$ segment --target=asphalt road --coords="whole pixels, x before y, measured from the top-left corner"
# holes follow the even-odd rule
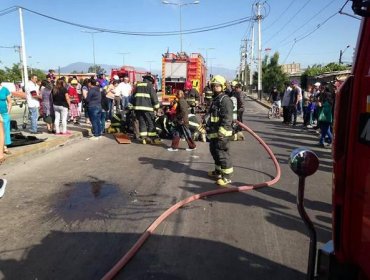
[[[196,152],[168,152],[165,148],[169,141],[164,141],[164,146],[154,146],[134,144],[120,145],[108,136],[97,141],[83,139],[61,147],[35,158],[1,166],[2,174],[8,181],[7,193],[0,201],[0,278],[9,279],[100,279],[134,243],[155,218],[177,201],[194,194],[217,188],[213,181],[207,177],[207,173],[213,166],[207,143],[199,143]],[[303,223],[299,217],[295,204],[298,179],[290,170],[287,164],[290,151],[299,146],[309,146],[320,156],[320,166],[318,172],[307,180],[305,205],[316,226],[319,246],[331,238],[331,151],[314,147],[318,140],[315,134],[301,129],[283,126],[280,121],[267,119],[267,109],[249,99],[246,103],[245,123],[261,136],[270,146],[278,158],[282,169],[282,178],[274,187],[248,192],[211,197],[193,203],[179,210],[162,224],[125,269],[118,275],[118,279],[305,279],[307,264],[309,240]],[[271,160],[258,142],[246,133],[246,141],[231,143],[235,174],[233,178],[233,186],[258,183],[271,179],[274,175],[274,167]]]

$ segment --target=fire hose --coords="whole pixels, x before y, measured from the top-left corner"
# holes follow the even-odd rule
[[[257,139],[259,143],[263,146],[271,158],[275,166],[276,172],[276,176],[272,180],[265,182],[253,185],[247,185],[238,187],[217,189],[216,190],[208,191],[199,194],[193,195],[178,202],[172,206],[163,213],[150,225],[136,242],[131,248],[110,270],[110,271],[103,276],[102,280],[108,280],[113,279],[126,264],[130,261],[143,245],[150,236],[161,223],[178,209],[189,203],[202,198],[228,193],[243,192],[248,191],[259,188],[271,186],[279,181],[281,174],[281,170],[278,162],[275,156],[271,150],[265,142],[255,133],[251,129],[241,122],[237,121],[237,124],[250,134]]]

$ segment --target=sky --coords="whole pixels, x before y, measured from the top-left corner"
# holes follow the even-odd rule
[[[280,63],[301,63],[302,67],[315,64],[326,64],[330,62],[338,62],[340,50],[344,50],[343,61],[351,63],[361,21],[352,17],[338,14],[322,25],[325,20],[340,9],[347,0],[261,0],[264,4],[262,11],[263,19],[261,23],[262,45],[263,55],[280,52]],[[180,9],[178,5],[166,5],[160,0],[133,0],[111,1],[81,0],[48,1],[43,0],[0,0],[0,11],[16,5],[56,18],[83,25],[125,31],[151,32],[180,31]],[[88,29],[69,25],[46,18],[27,11],[23,10],[25,41],[28,63],[32,67],[42,69],[57,69],[75,62],[94,62],[92,34],[81,32]],[[180,35],[162,37],[130,36],[103,32],[94,34],[96,64],[122,65],[124,59],[125,65],[161,70],[161,57],[166,51],[175,52],[180,51]],[[236,70],[240,64],[240,47],[244,39],[250,40],[252,21],[255,28],[255,52],[257,48],[257,23],[252,20],[226,28],[195,34],[183,34],[182,39],[183,50],[189,53],[199,52],[208,57],[208,65]],[[209,26],[247,17],[255,18],[255,0],[200,0],[198,4],[183,5],[181,9],[182,19],[182,30]],[[5,15],[0,15],[0,46],[21,45],[19,17],[19,13],[16,11]],[[19,54],[12,49],[0,48],[0,68],[19,62]],[[172,3],[189,3],[193,0],[171,0]],[[351,15],[350,2],[343,10]],[[304,39],[298,40],[311,32],[320,24],[319,28]],[[129,53],[124,55],[118,53]]]

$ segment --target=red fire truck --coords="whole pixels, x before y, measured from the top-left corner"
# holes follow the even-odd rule
[[[317,262],[317,279],[336,279],[361,280],[370,279],[370,0],[352,0],[352,7],[355,13],[363,17],[355,54],[355,59],[350,77],[344,82],[336,96],[335,111],[333,153],[333,213],[332,240],[319,250]],[[300,211],[311,236],[308,279],[316,279],[314,275],[316,235],[312,223],[306,223],[307,215]],[[308,160],[304,169],[298,170],[297,174],[303,170],[307,171],[310,164]],[[300,151],[301,155],[306,151]]]
[[[162,105],[169,105],[174,98],[177,90],[184,90],[184,86],[186,81],[190,81],[195,89],[196,88],[200,94],[205,86],[207,74],[207,70],[205,65],[205,61],[202,55],[198,53],[193,53],[189,55],[183,52],[176,54],[167,52],[163,55],[162,62]]]
[[[146,71],[139,71],[133,67],[131,66],[123,66],[120,68],[112,69],[111,72],[111,79],[113,79],[114,75],[117,75],[119,77],[127,76],[129,77],[131,82],[134,83],[135,83],[138,81],[142,81],[142,77],[149,73]]]

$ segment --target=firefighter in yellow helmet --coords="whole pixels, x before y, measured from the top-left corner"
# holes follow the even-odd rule
[[[229,96],[225,95],[226,83],[226,79],[218,74],[211,79],[211,85],[214,95],[210,109],[206,118],[206,126],[208,137],[210,141],[210,151],[215,163],[215,169],[207,174],[216,179],[216,183],[221,186],[224,186],[231,183],[231,176],[233,172],[233,168],[230,153],[230,138],[232,135],[233,109],[233,104]]]

